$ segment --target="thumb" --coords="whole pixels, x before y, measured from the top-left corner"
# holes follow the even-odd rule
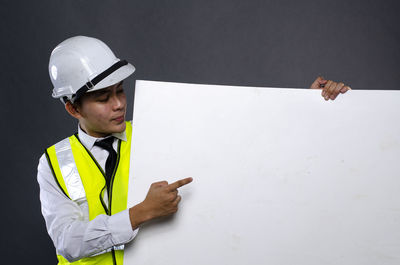
[[[322,76],[318,76],[315,80],[310,87],[312,89],[321,89],[320,85],[322,85],[326,84],[328,80],[325,80]]]

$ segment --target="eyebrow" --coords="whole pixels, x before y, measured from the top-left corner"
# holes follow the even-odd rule
[[[92,92],[92,96],[95,97],[99,97],[105,94],[106,94],[110,93],[110,89],[103,89],[101,90]]]

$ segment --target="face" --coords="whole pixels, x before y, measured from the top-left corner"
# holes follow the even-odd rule
[[[95,137],[104,137],[113,133],[125,131],[126,97],[121,82],[117,84],[97,91],[87,93],[80,99],[80,103],[75,105],[74,110],[76,111],[75,115],[71,114],[79,120],[81,128],[88,134]]]

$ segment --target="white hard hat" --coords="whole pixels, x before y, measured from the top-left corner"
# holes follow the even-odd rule
[[[84,93],[94,91],[113,85],[123,80],[132,74],[135,70],[134,66],[124,60],[118,59],[107,45],[98,39],[84,36],[77,36],[65,40],[54,49],[51,54],[49,64],[49,70],[50,78],[54,87],[52,95],[55,98],[60,98],[62,102],[72,101],[73,102]]]

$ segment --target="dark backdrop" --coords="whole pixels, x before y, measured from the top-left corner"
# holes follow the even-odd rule
[[[257,86],[296,87],[308,87],[317,75],[321,74],[330,79],[343,81],[356,89],[398,89],[400,62],[400,25],[398,1],[337,0],[333,1],[309,0],[262,0],[218,0],[122,1],[67,0],[11,1],[3,0],[1,4],[1,70],[2,92],[1,101],[3,151],[1,155],[2,171],[1,192],[3,208],[1,220],[2,224],[1,249],[2,264],[55,264],[56,260],[52,243],[46,232],[44,221],[40,212],[39,191],[36,179],[36,171],[38,160],[44,148],[75,132],[77,127],[75,121],[66,114],[61,103],[50,96],[52,87],[48,75],[47,65],[51,50],[62,40],[75,35],[86,35],[99,38],[108,44],[119,57],[126,59],[137,67],[136,74],[125,84],[129,97],[133,95],[134,79],[139,79],[197,83]]]

